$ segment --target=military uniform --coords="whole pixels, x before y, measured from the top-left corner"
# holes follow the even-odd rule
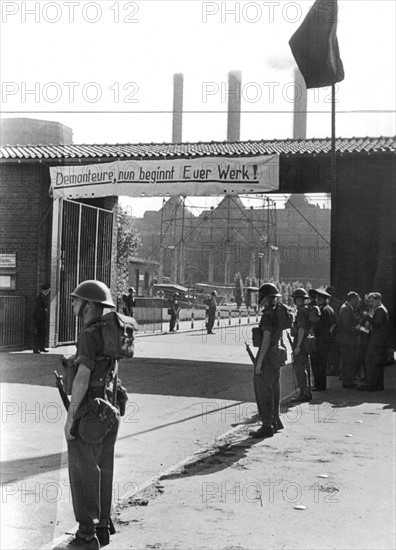
[[[295,373],[300,391],[300,395],[309,399],[311,399],[311,393],[308,384],[308,373],[310,368],[309,355],[304,349],[304,342],[310,333],[311,323],[310,325],[308,307],[302,305],[297,308],[297,314],[294,322],[293,331],[295,335],[293,345],[294,350],[297,346],[299,329],[304,329],[304,335],[301,344],[299,353],[293,355],[294,359],[294,365]]]
[[[330,329],[336,322],[336,318],[333,310],[330,305],[324,303],[319,306],[320,310],[320,317],[315,331],[317,352],[316,353],[316,361],[312,364],[315,383],[315,389],[320,390],[318,391],[326,390],[326,380],[328,360],[331,346],[333,342],[333,338]]]
[[[216,297],[212,294],[208,307],[207,329],[207,333],[210,334],[212,333],[215,321],[216,314],[217,308],[217,304]]]
[[[114,461],[114,450],[120,419],[116,419],[102,442],[95,444],[86,443],[79,434],[78,426],[79,410],[83,410],[84,406],[96,397],[106,398],[108,385],[111,378],[111,360],[103,356],[103,341],[101,332],[100,317],[85,324],[78,338],[75,365],[83,364],[91,371],[88,390],[76,414],[76,426],[73,430],[76,439],[68,440],[68,452],[69,474],[74,513],[79,526],[77,536],[87,540],[94,536],[96,531],[101,528],[106,529],[109,525],[111,508]]]
[[[307,307],[308,311],[308,317],[310,325],[310,333],[316,337],[317,335],[317,329],[321,313],[320,309],[316,302],[316,298],[308,303]],[[308,386],[311,387],[312,385],[311,369],[313,375],[315,387],[318,386],[315,374],[315,371],[317,374],[319,370],[320,358],[316,350],[309,355],[308,378]]]
[[[262,333],[269,331],[271,335],[270,346],[264,358],[263,363],[259,374],[254,374],[253,381],[256,401],[260,418],[264,428],[274,427],[276,432],[276,428],[280,421],[280,412],[279,408],[280,396],[280,369],[282,365],[282,352],[280,343],[282,331],[277,328],[277,320],[274,306],[269,306],[264,309],[260,322],[260,329]]]
[[[170,300],[170,317],[171,315],[170,322],[169,331],[172,332],[175,330],[176,325],[180,309],[180,307],[176,298],[174,298]]]

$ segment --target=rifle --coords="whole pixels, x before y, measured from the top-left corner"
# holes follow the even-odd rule
[[[68,411],[70,404],[69,398],[68,397],[64,389],[63,382],[63,376],[58,374],[58,373],[55,369],[54,373],[56,378],[56,387],[58,388],[60,396],[65,407],[66,411]]]
[[[252,351],[251,350],[249,345],[245,340],[245,343],[246,349],[253,364],[255,367],[255,358]]]

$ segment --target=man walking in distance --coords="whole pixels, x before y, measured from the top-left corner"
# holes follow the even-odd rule
[[[169,313],[171,317],[170,319],[169,332],[175,332],[175,330],[177,323],[180,310],[180,306],[178,302],[179,293],[175,292],[177,293],[174,293],[172,298],[170,301],[170,307],[168,313]]]
[[[382,303],[382,298],[381,294],[377,292],[369,293],[368,299],[370,310],[373,310],[373,314],[367,313],[364,314],[364,320],[368,322],[371,326],[371,332],[366,357],[366,384],[360,389],[368,391],[380,391],[384,390],[384,371],[387,358],[389,343],[389,318],[388,311]]]
[[[70,405],[65,426],[65,435],[68,447],[68,462],[70,483],[74,513],[79,526],[76,536],[67,547],[71,549],[96,550],[109,543],[114,459],[114,450],[119,424],[119,418],[116,419],[100,444],[90,444],[83,440],[79,432],[78,421],[82,406],[98,397],[105,399],[107,387],[112,377],[112,359],[103,356],[103,341],[100,321],[105,307],[115,308],[110,291],[104,283],[98,281],[90,280],[79,284],[71,295],[73,299],[73,308],[75,315],[83,319],[83,326],[77,342],[77,350],[74,362],[77,369],[73,384]]]
[[[313,365],[315,384],[315,391],[322,391],[326,390],[326,381],[327,370],[330,348],[332,341],[332,330],[337,321],[333,310],[327,301],[331,296],[323,289],[316,289],[317,298],[317,302],[320,309],[320,317],[315,331],[317,352],[316,355],[316,361]]]
[[[273,283],[265,283],[259,288],[258,299],[259,306],[264,308],[259,326],[262,336],[262,340],[256,357],[253,381],[257,406],[262,425],[257,431],[249,432],[253,438],[265,438],[272,437],[275,432],[283,428],[280,418],[279,404],[280,388],[280,369],[283,364],[280,343],[282,332],[277,326],[277,317],[275,309],[275,298],[281,296]]]
[[[350,291],[347,296],[347,300],[340,308],[338,323],[337,338],[340,346],[341,364],[341,373],[342,387],[347,388],[356,388],[354,383],[356,371],[357,357],[358,329],[358,322],[355,316],[355,311],[359,304],[360,298],[356,292]]]
[[[301,402],[308,402],[312,399],[312,395],[308,385],[308,373],[310,368],[309,359],[309,355],[306,350],[304,345],[310,331],[309,313],[305,303],[309,296],[304,288],[297,288],[292,295],[297,309],[297,313],[292,330],[292,334],[294,338],[293,345],[293,354],[295,374],[297,379],[297,383],[299,388],[299,395],[292,401]]]
[[[34,313],[33,317],[35,325],[35,335],[34,340],[33,353],[48,352],[45,348],[48,325],[48,295],[50,291],[50,284],[43,284],[40,288],[40,292],[36,298]]]
[[[217,309],[217,294],[216,290],[211,292],[211,297],[208,308],[207,329],[207,333],[210,334],[214,334],[213,331]]]
[[[125,314],[128,316],[133,317],[134,313],[134,309],[136,305],[136,301],[134,297],[135,293],[135,288],[131,286],[128,290],[128,295],[126,296],[125,303]]]

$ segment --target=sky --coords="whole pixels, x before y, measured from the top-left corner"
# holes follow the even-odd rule
[[[227,74],[230,70],[242,71],[241,139],[284,139],[292,136],[294,77],[295,64],[288,42],[312,5],[312,1],[274,1],[204,2],[197,0],[148,0],[132,2],[112,0],[29,1],[1,0],[1,117],[28,117],[58,121],[72,128],[74,143],[126,143],[171,141],[172,125],[173,73],[184,73],[183,141],[226,140]],[[396,1],[390,0],[339,0],[338,38],[346,79],[337,86],[337,135],[341,137],[395,135],[395,86],[396,48],[395,39]],[[308,91],[307,137],[328,137],[330,133],[330,89],[321,88]]]

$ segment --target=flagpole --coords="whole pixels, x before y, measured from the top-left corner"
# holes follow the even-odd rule
[[[333,83],[331,87],[331,190],[331,207],[333,212],[332,215],[331,233],[334,234],[335,230],[333,226],[335,218],[334,213],[336,209],[337,176],[336,157],[336,129],[335,125],[336,113],[335,90],[335,83]],[[335,275],[334,268],[335,264],[334,253],[334,247],[331,245],[331,257],[330,261],[331,269],[330,277],[332,286],[335,284]]]

